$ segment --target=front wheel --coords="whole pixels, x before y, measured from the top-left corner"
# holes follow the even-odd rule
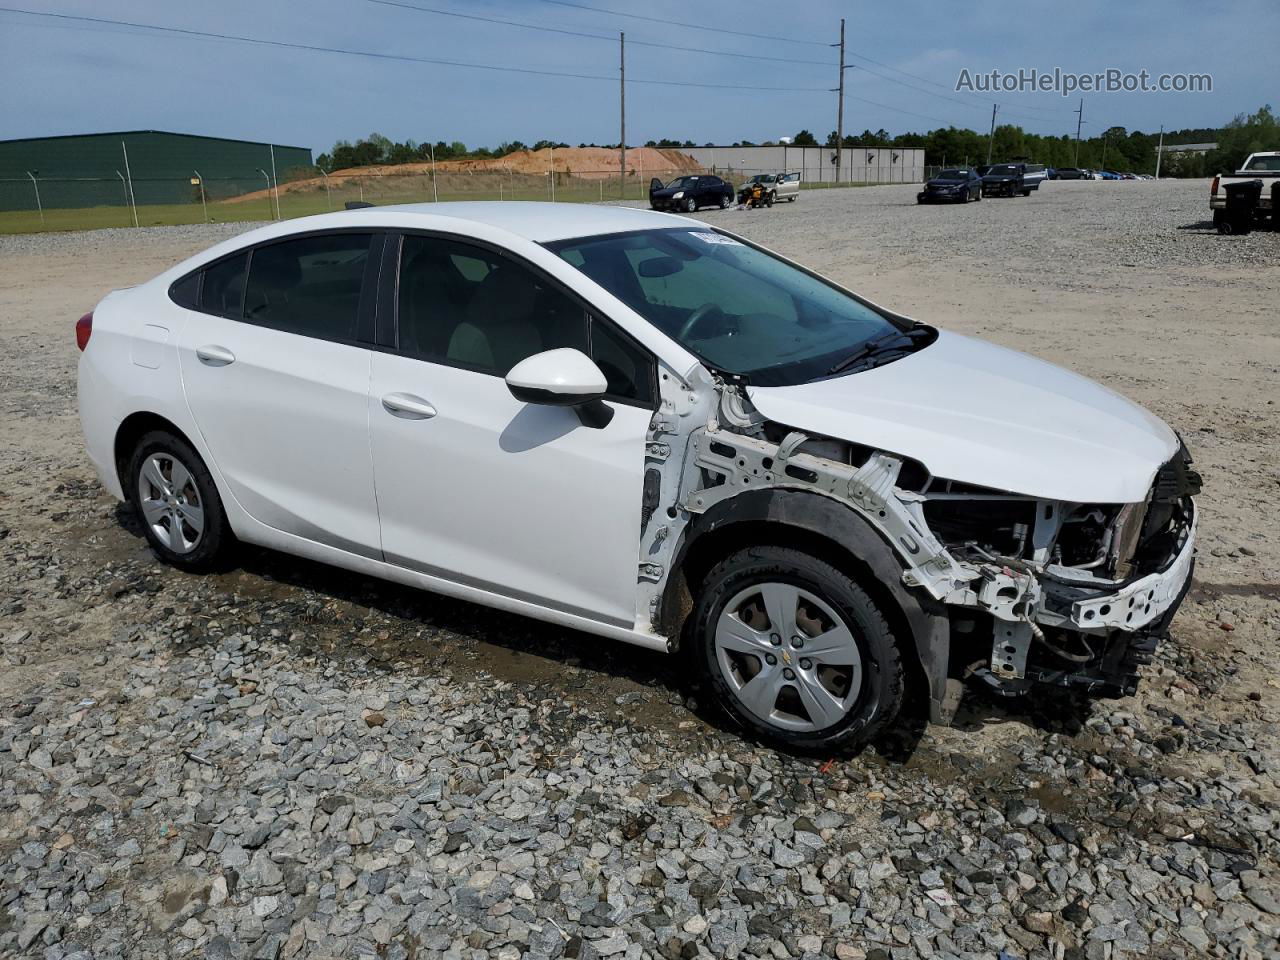
[[[684,210],[691,213],[697,211],[697,205],[696,200],[692,197],[687,197],[684,202]]]
[[[838,569],[799,550],[762,545],[734,553],[712,569],[704,581],[690,624],[697,668],[722,709],[737,724],[762,737],[802,749],[834,750],[863,745],[896,718],[904,699],[904,672],[898,644],[884,615],[864,589]]]
[[[228,557],[235,540],[224,512],[219,493],[203,460],[184,439],[164,431],[155,431],[142,436],[129,462],[127,477],[130,499],[143,526],[146,538],[160,559],[169,564],[191,572],[205,572],[221,568]]]

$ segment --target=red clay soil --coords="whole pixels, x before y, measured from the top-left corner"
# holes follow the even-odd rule
[[[472,158],[436,162],[437,174],[456,173],[499,172],[526,175],[546,174],[553,169],[561,174],[587,179],[617,178],[620,158],[617,149],[592,147],[517,151],[498,158]],[[627,175],[643,177],[651,173],[665,177],[704,169],[693,158],[677,150],[636,147],[626,150]],[[329,176],[330,187],[352,178],[378,176],[386,177],[423,175],[431,172],[431,162],[346,168],[334,171]],[[278,188],[281,193],[300,191],[307,192],[324,188],[324,177],[313,177],[280,183]],[[229,204],[264,199],[268,191],[259,190],[223,200]]]

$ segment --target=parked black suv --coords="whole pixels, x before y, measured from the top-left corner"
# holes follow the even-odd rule
[[[982,191],[985,196],[1028,196],[1031,190],[1024,185],[1024,165],[1016,163],[996,164],[990,167],[982,177]]]
[[[651,179],[649,198],[652,209],[691,212],[705,206],[715,206],[725,209],[735,200],[734,188],[716,175],[697,174],[678,177],[664,186],[658,178]]]

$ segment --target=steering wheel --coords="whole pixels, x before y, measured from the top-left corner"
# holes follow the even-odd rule
[[[691,334],[695,328],[710,316],[723,313],[717,304],[709,302],[698,307],[685,319],[680,328],[677,339],[682,342],[687,339],[692,339]]]

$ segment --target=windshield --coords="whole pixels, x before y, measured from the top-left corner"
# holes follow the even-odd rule
[[[775,175],[754,175],[749,182],[753,183],[772,183],[775,179]]]
[[[1254,156],[1245,169],[1253,171],[1280,172],[1280,155],[1274,156]]]
[[[988,173],[992,175],[1015,175],[1021,172],[1019,168],[1015,165],[1010,164],[994,165],[989,169]]]
[[[937,179],[966,179],[966,172],[959,169],[943,169],[938,175]]]
[[[696,183],[698,178],[695,176],[685,176],[676,178],[667,184],[667,189],[684,188],[688,188],[693,187]]]
[[[768,386],[793,385],[830,375],[835,367],[870,342],[905,329],[851,295],[806,272],[732,237],[706,229],[675,228],[566,240],[546,245],[667,335],[718,370],[746,377],[753,384]]]

